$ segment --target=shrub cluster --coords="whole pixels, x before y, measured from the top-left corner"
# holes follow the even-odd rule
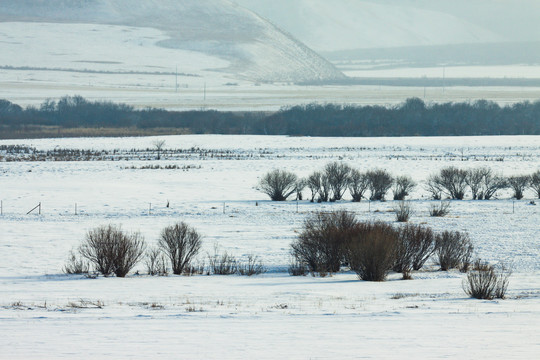
[[[67,274],[80,274],[89,273],[92,264],[92,270],[105,276],[114,274],[118,277],[125,277],[142,258],[144,254],[147,273],[153,276],[158,275],[163,276],[168,274],[170,268],[173,274],[178,275],[212,274],[227,275],[236,274],[250,276],[265,273],[266,269],[259,257],[252,254],[248,254],[245,261],[238,261],[234,256],[227,253],[220,253],[216,245],[214,255],[208,254],[209,265],[206,267],[204,263],[194,263],[195,258],[201,249],[202,237],[198,231],[184,222],[180,222],[173,225],[166,227],[161,231],[157,247],[146,250],[145,242],[139,233],[127,234],[115,225],[102,226],[89,231],[85,239],[78,249],[78,254],[72,251],[63,271]]]
[[[410,271],[420,269],[435,254],[442,271],[454,268],[465,269],[469,266],[473,248],[467,234],[459,232],[444,232],[436,235],[429,227],[409,224],[397,227],[381,222],[359,222],[352,213],[341,211],[335,211],[326,213],[320,212],[305,220],[302,231],[291,245],[292,261],[289,271],[292,275],[303,275],[307,272],[323,274],[338,272],[342,266],[347,266],[358,274],[361,279],[372,281],[383,281],[390,270],[403,273],[403,278],[410,278]]]
[[[258,189],[266,194],[274,201],[284,201],[295,193],[298,200],[302,200],[302,191],[307,187],[310,191],[310,201],[325,202],[342,200],[348,191],[353,202],[358,202],[365,198],[374,201],[384,201],[391,188],[394,200],[403,201],[418,184],[408,176],[401,176],[393,177],[388,171],[380,169],[374,169],[362,172],[342,162],[335,161],[327,164],[323,169],[314,172],[304,179],[300,179],[292,172],[276,169],[264,174],[258,185]],[[540,198],[540,169],[531,175],[518,175],[506,177],[495,173],[488,167],[465,169],[450,166],[441,169],[438,173],[430,175],[424,183],[424,188],[434,200],[451,199],[462,200],[470,193],[472,200],[489,200],[495,197],[498,191],[505,189],[513,189],[513,197],[519,200],[523,198],[525,190],[530,189]]]
[[[474,263],[472,271],[468,272],[467,276],[463,281],[463,290],[470,296],[479,299],[488,299],[490,300],[496,298],[504,299],[508,287],[511,270],[503,265],[496,267],[478,259]]]

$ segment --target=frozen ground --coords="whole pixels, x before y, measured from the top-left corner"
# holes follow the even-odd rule
[[[341,160],[361,169],[384,167],[396,175],[409,174],[418,182],[445,165],[465,167],[488,166],[503,174],[528,173],[540,168],[540,137],[373,138],[305,138],[246,136],[165,136],[165,149],[192,149],[182,153],[166,152],[163,160],[157,161],[151,148],[155,138],[21,140],[1,141],[0,145],[19,144],[43,150],[66,148],[110,151],[109,160],[58,162],[0,162],[0,198],[3,204],[0,233],[0,359],[75,358],[292,358],[296,359],[363,358],[411,358],[534,358],[540,349],[538,337],[540,319],[539,206],[529,205],[533,193],[526,193],[527,200],[513,202],[507,193],[501,193],[499,201],[453,201],[448,218],[430,218],[427,213],[430,203],[421,187],[412,194],[414,211],[411,222],[426,224],[437,230],[452,229],[470,232],[478,256],[491,262],[504,261],[515,265],[507,301],[481,301],[468,299],[461,288],[462,274],[458,272],[439,273],[434,266],[413,274],[414,281],[401,281],[396,273],[385,283],[360,282],[354,274],[344,273],[327,278],[291,277],[286,273],[290,246],[308,213],[317,210],[349,209],[361,219],[394,221],[392,201],[354,204],[347,201],[323,205],[306,202],[271,203],[254,187],[262,174],[276,167],[285,168],[303,176],[333,160]],[[270,272],[251,278],[235,276],[155,277],[134,274],[125,279],[109,278],[89,279],[61,274],[70,250],[78,245],[88,229],[108,223],[121,224],[125,230],[141,231],[150,246],[154,244],[162,227],[184,219],[205,235],[201,261],[216,244],[243,260],[250,252],[260,257]],[[139,169],[147,165],[177,165],[187,170]],[[25,213],[41,201],[42,215]],[[143,263],[135,269],[144,272]]]

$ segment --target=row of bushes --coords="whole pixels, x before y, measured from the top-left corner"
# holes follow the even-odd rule
[[[394,200],[404,200],[417,185],[409,176],[401,176],[393,177],[387,170],[377,169],[362,172],[342,162],[330,162],[320,171],[315,171],[306,178],[300,178],[295,174],[286,170],[276,169],[265,174],[261,179],[258,185],[258,189],[269,196],[272,201],[284,201],[295,194],[297,199],[302,201],[304,188],[308,188],[311,192],[310,201],[324,202],[341,200],[348,190],[353,202],[358,202],[362,199],[379,200],[384,200],[391,188]],[[526,189],[531,189],[540,199],[540,169],[530,175],[517,175],[506,177],[494,173],[492,169],[485,167],[469,169],[462,169],[451,166],[442,169],[436,174],[431,175],[424,184],[431,197],[436,200],[446,198],[463,200],[470,190],[473,200],[488,200],[494,198],[497,192],[504,189],[512,189],[514,199],[522,199]]]
[[[445,231],[437,235],[428,227],[410,224],[397,228],[381,222],[358,222],[353,214],[343,211],[328,213],[318,213],[307,219],[297,240],[291,244],[291,252],[294,259],[289,268],[290,275],[305,275],[309,272],[323,275],[340,271],[344,265],[356,272],[360,279],[368,281],[384,281],[389,271],[401,272],[404,279],[411,279],[411,271],[420,270],[433,255],[443,271],[457,267],[462,271],[467,271],[471,265],[473,246],[467,234],[456,231]],[[89,231],[78,249],[78,254],[73,252],[63,271],[69,274],[94,272],[107,276],[125,277],[145,255],[148,275],[167,275],[170,269],[177,275],[213,274],[224,275],[237,274],[250,276],[264,273],[266,269],[256,255],[249,255],[246,262],[238,262],[235,257],[225,252],[221,253],[216,245],[213,255],[208,254],[209,264],[194,264],[193,260],[199,252],[202,244],[202,237],[195,229],[182,222],[162,229],[157,247],[147,250],[144,241],[139,233],[127,234],[114,225],[102,226]],[[476,298],[503,298],[508,286],[509,271],[503,268],[498,269],[478,259],[462,284],[466,293]]]
[[[319,212],[304,222],[303,229],[298,238],[290,247],[294,260],[292,268],[297,269],[302,264],[308,272],[324,274],[338,272],[344,265],[356,272],[362,280],[375,281],[383,281],[391,270],[403,273],[403,278],[408,278],[411,271],[421,269],[429,258],[435,255],[436,261],[444,271],[455,268],[465,271],[470,267],[473,251],[473,246],[467,234],[456,231],[446,231],[437,235],[428,227],[409,224],[399,227],[381,222],[359,222],[354,214],[344,211],[337,211],[327,213]]]
[[[183,221],[174,225],[164,228],[161,232],[157,247],[148,249],[142,236],[138,233],[127,234],[115,225],[102,226],[88,231],[85,239],[76,252],[72,252],[69,260],[64,268],[64,272],[70,274],[78,274],[94,272],[107,276],[114,275],[118,277],[124,277],[133,269],[136,264],[146,257],[146,267],[148,275],[167,275],[170,269],[173,274],[179,275],[210,274],[228,275],[236,273],[249,276],[264,273],[266,270],[257,256],[249,255],[246,261],[239,261],[232,255],[225,252],[221,254],[216,246],[213,256],[208,254],[209,265],[201,264],[194,264],[194,260],[199,253],[202,245],[202,235]]]

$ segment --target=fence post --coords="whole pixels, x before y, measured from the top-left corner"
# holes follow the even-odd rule
[[[148,215],[151,215],[151,208],[152,210],[151,205],[153,204],[149,203],[149,206]]]
[[[75,203],[75,215],[77,215],[77,203]]]
[[[41,215],[41,201],[38,206],[39,206],[39,215]]]

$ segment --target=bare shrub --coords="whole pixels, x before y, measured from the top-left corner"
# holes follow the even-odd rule
[[[514,176],[511,176],[507,178],[508,185],[512,188],[514,193],[513,196],[516,200],[519,200],[523,198],[525,189],[529,186],[529,182],[530,180],[529,176],[523,175],[518,175]]]
[[[388,273],[392,268],[395,261],[396,251],[396,246],[398,235],[396,230],[391,226],[381,222],[373,223],[360,223],[350,244],[347,257],[351,269],[357,273],[360,279],[367,281],[384,281]]]
[[[238,263],[238,273],[241,275],[248,276],[259,275],[264,273],[267,271],[261,260],[260,260],[258,256],[251,254],[249,254],[246,261]]]
[[[396,217],[396,221],[401,222],[407,222],[409,219],[412,212],[412,208],[409,202],[407,201],[400,201],[393,209],[395,213]]]
[[[449,214],[450,208],[450,201],[442,201],[436,205],[431,205],[429,213],[430,213],[430,216],[435,217],[443,217]]]
[[[393,200],[404,200],[415,187],[416,183],[408,176],[398,176],[394,181],[393,192],[394,195]]]
[[[311,217],[305,220],[302,231],[295,242],[291,245],[293,256],[300,262],[306,265],[311,272],[328,272],[330,273],[339,271],[341,265],[344,260],[346,244],[350,239],[351,235],[357,224],[354,214],[344,211],[336,211],[328,213],[318,212]]]
[[[501,175],[495,175],[491,169],[487,167],[480,167],[482,168],[469,169],[467,172],[467,176],[466,181],[472,192],[473,200],[489,200],[495,195],[497,191],[502,189],[507,186],[506,180]]]
[[[470,265],[473,252],[473,246],[468,235],[468,234],[457,231],[444,231],[444,232],[436,236],[435,245],[435,251],[438,263],[441,267],[441,270],[446,271],[450,269],[457,268],[462,271],[466,271]]]
[[[225,251],[222,253],[219,252],[219,247],[216,245],[214,248],[214,254],[212,255],[208,254],[209,266],[209,271],[216,275],[231,275],[235,274],[238,270],[238,264],[236,258]]]
[[[451,166],[441,169],[439,174],[435,175],[432,175],[428,181],[428,185],[431,182],[433,186],[439,188],[453,199],[463,200],[467,187],[467,172],[468,171]]]
[[[306,179],[306,186],[310,189],[311,195],[311,199],[309,201],[314,202],[316,197],[319,193],[319,191],[321,187],[321,173],[317,171],[309,175]]]
[[[351,169],[349,177],[349,183],[348,188],[350,193],[352,197],[353,202],[360,202],[363,197],[364,197],[364,193],[368,190],[369,184],[369,180],[365,173],[362,173],[356,169]]]
[[[291,195],[297,191],[297,176],[294,174],[285,170],[275,169],[264,175],[259,184],[260,191],[268,195],[272,201],[284,201]]]
[[[465,293],[472,297],[479,299],[485,299],[504,298],[508,287],[511,271],[504,266],[498,268],[478,259],[474,262],[472,271],[467,273],[467,277],[463,281],[462,285]]]
[[[435,238],[431,228],[418,225],[407,224],[398,228],[398,239],[396,245],[396,259],[393,267],[393,271],[405,273],[414,270],[416,271],[422,268],[426,261],[431,257],[435,250]]]
[[[331,189],[332,193],[331,201],[337,201],[342,199],[344,193],[347,189],[349,182],[349,177],[351,170],[350,166],[344,163],[337,162],[333,162],[327,164],[324,169],[324,174],[325,174]]]
[[[182,275],[187,276],[202,275],[204,274],[206,269],[204,261],[200,262],[194,263],[196,264],[191,263],[185,266],[183,270]]]
[[[477,200],[481,191],[482,182],[484,177],[484,172],[490,170],[487,168],[476,168],[467,170],[467,174],[466,181],[467,185],[470,187],[472,194],[473,200]]]
[[[311,202],[315,202],[315,197],[318,196],[317,201],[320,202],[326,202],[329,200],[331,189],[330,184],[328,178],[324,172],[316,171],[309,176],[306,180],[307,185],[311,192]]]
[[[65,265],[63,269],[64,273],[67,274],[88,274],[89,272],[89,264],[78,256],[77,255],[73,250],[72,252],[71,250],[69,259]]]
[[[298,179],[295,185],[296,200],[303,200],[303,191],[307,184],[305,179]]]
[[[507,180],[503,176],[499,175],[493,174],[491,170],[484,172],[482,183],[482,187],[481,191],[478,196],[479,199],[489,200],[496,195],[497,191],[507,188],[508,186]]]
[[[436,175],[431,175],[426,182],[425,187],[426,191],[427,191],[431,194],[431,198],[434,200],[441,200],[443,195],[443,188],[440,184],[439,177]]]
[[[166,260],[166,258],[162,251],[159,247],[151,249],[147,251],[145,262],[147,273],[152,276],[164,276],[168,274]]]
[[[540,170],[539,170],[535,172],[530,176],[529,186],[535,193],[538,198],[540,199]]]
[[[393,179],[391,175],[385,170],[378,169],[376,170],[371,170],[366,173],[366,175],[369,180],[370,199],[375,201],[379,200],[384,200],[387,192],[391,187],[393,183]]]
[[[308,267],[302,262],[298,260],[295,256],[291,256],[291,260],[288,267],[288,273],[292,276],[306,276],[308,272]]]
[[[113,225],[99,227],[89,231],[86,236],[85,242],[79,248],[80,254],[89,261],[94,264],[96,270],[106,276],[108,276],[114,273],[117,277],[125,277],[129,271],[133,268],[143,255],[145,248],[145,244],[142,237],[139,233],[125,234],[120,228]]]
[[[158,241],[158,245],[170,260],[173,274],[181,275],[185,267],[189,265],[192,260],[198,253],[202,244],[202,236],[193,228],[183,222],[167,227],[162,230]]]

